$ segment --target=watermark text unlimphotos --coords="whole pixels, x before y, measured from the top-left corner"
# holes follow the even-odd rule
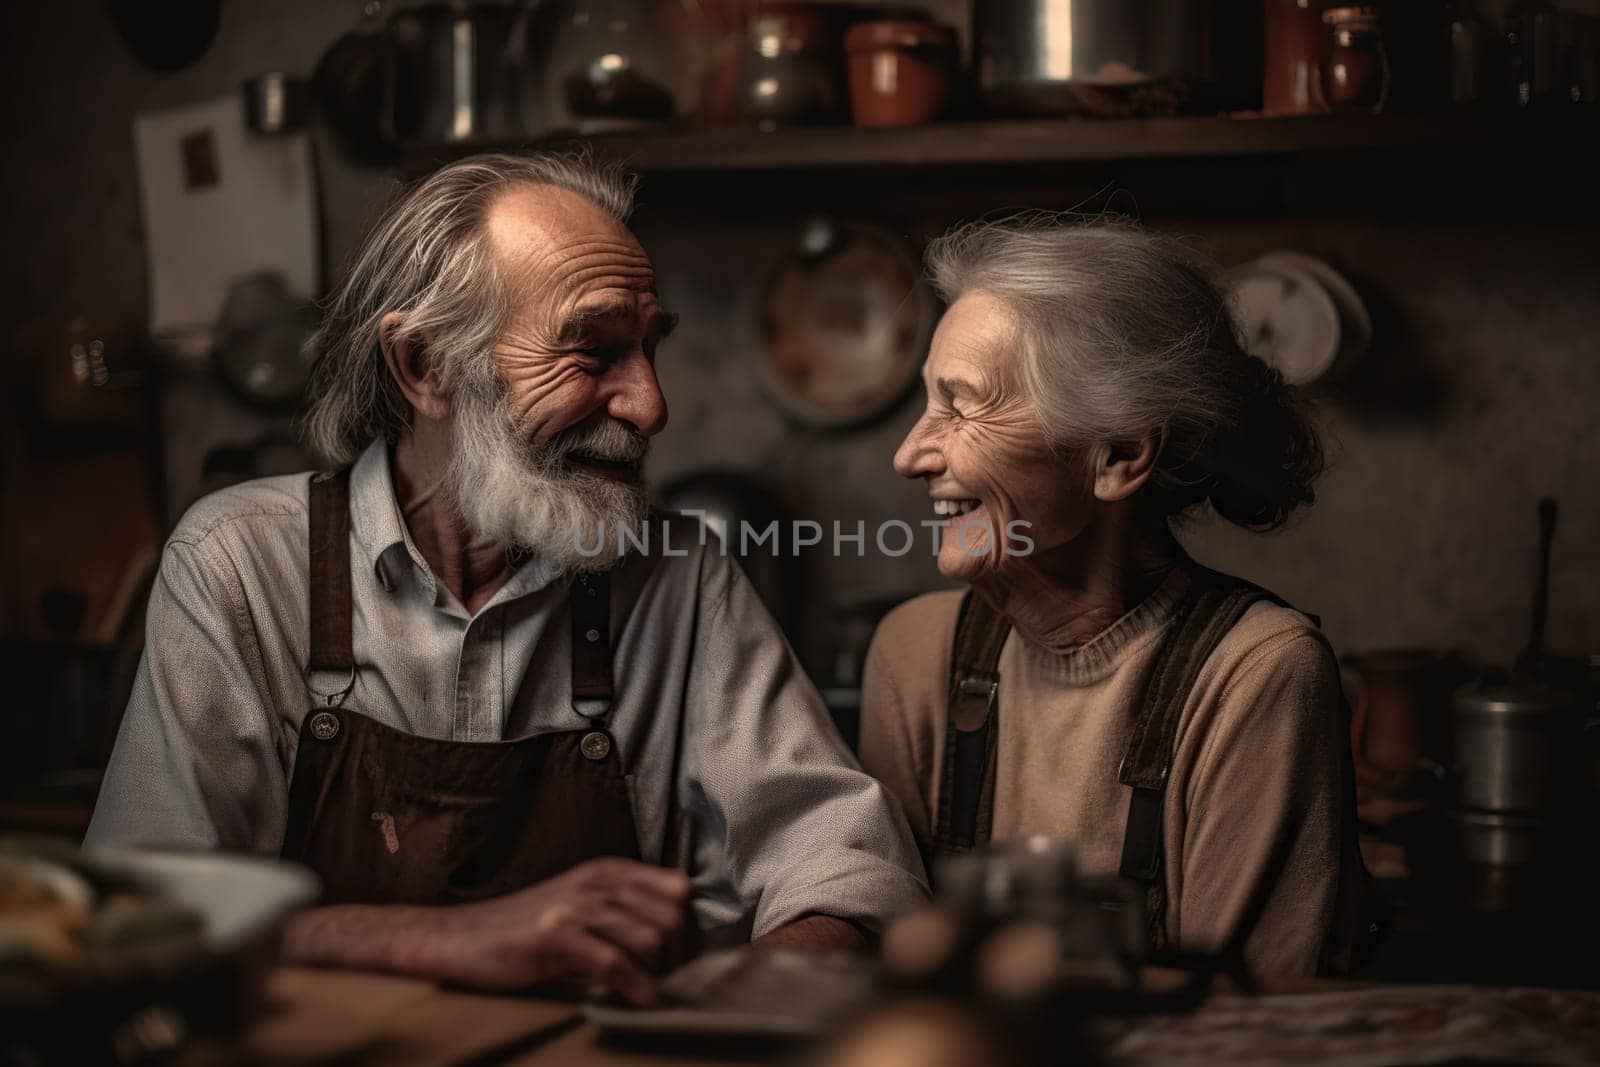
[[[698,517],[698,546],[713,546],[718,552],[746,557],[764,552],[773,556],[798,556],[803,551],[829,551],[835,557],[850,555],[865,557],[870,549],[889,557],[903,557],[915,550],[920,535],[912,523],[896,519],[877,523],[870,532],[864,519],[849,523],[834,519],[830,531],[815,520],[770,521],[763,526],[740,520],[736,529],[716,515],[687,508],[680,514]],[[933,555],[938,555],[946,533],[951,533],[960,552],[973,557],[987,557],[997,551],[1002,555],[1027,557],[1036,545],[1027,532],[1032,524],[1020,518],[1004,524],[1004,538],[997,538],[995,528],[981,516],[953,524],[947,519],[925,519],[915,525],[930,532],[926,539]],[[595,557],[608,550],[623,554],[633,550],[645,555],[686,556],[689,550],[684,530],[679,529],[676,546],[669,520],[611,527],[604,522],[574,531],[576,549],[584,557]]]

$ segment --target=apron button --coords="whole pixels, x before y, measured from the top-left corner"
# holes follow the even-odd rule
[[[340,722],[337,716],[330,712],[324,711],[315,714],[312,718],[310,724],[310,731],[315,738],[322,741],[327,741],[336,737],[340,730]]]
[[[592,761],[604,760],[609,754],[611,750],[611,740],[605,732],[594,731],[587,734],[581,739],[580,750],[583,756]]]

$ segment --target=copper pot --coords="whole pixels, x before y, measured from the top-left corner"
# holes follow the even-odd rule
[[[1424,649],[1380,650],[1348,656],[1344,661],[1356,680],[1352,695],[1352,748],[1358,767],[1372,770],[1375,782],[1384,782],[1392,789],[1399,788],[1417,767],[1423,753],[1422,732],[1422,709],[1426,674],[1438,664],[1440,657]]]
[[[1263,110],[1269,114],[1303,114],[1327,111],[1320,89],[1323,30],[1321,19],[1323,0],[1268,0],[1265,11],[1265,68],[1263,82]]]
[[[858,126],[895,126],[927,123],[940,118],[949,102],[956,47],[955,33],[952,27],[920,19],[879,19],[860,23],[851,29],[845,40],[852,119]]]

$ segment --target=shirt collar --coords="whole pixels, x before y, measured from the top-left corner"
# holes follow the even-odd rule
[[[381,439],[372,443],[357,461],[351,471],[350,482],[352,532],[364,551],[364,562],[385,590],[393,591],[406,561],[413,564],[432,595],[437,593],[436,580],[412,541],[401,516],[393,487],[387,442]]]
[[[442,593],[434,575],[412,540],[401,515],[393,485],[389,445],[381,438],[368,447],[351,470],[350,487],[353,535],[363,550],[363,561],[385,591],[394,591],[408,562],[414,567],[432,599],[438,604]],[[551,561],[536,556],[525,561],[485,607],[537,591],[560,577],[559,569]]]

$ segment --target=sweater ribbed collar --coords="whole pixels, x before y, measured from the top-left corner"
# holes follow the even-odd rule
[[[1171,621],[1178,605],[1193,579],[1189,569],[1181,565],[1174,568],[1150,594],[1089,641],[1063,652],[1057,652],[1036,644],[1014,630],[1006,643],[1017,646],[1030,669],[1062,684],[1075,685],[1092,684],[1113,673],[1129,654],[1158,636]]]

